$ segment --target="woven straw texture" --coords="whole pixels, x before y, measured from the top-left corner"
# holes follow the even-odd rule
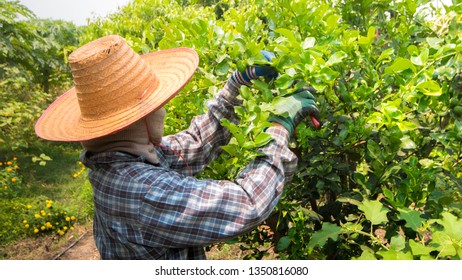
[[[188,48],[177,48],[141,55],[136,54],[127,44],[123,38],[117,35],[111,35],[93,41],[79,48],[69,56],[69,61],[74,80],[74,87],[69,90],[59,97],[50,105],[37,122],[35,128],[37,135],[43,139],[56,141],[77,142],[96,138],[116,132],[124,128],[164,105],[180,91],[194,74],[199,62],[198,54],[193,50]]]

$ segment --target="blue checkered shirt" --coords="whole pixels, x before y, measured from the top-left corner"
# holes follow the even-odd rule
[[[228,240],[252,230],[268,217],[280,198],[285,182],[291,179],[297,163],[297,158],[288,148],[289,135],[285,129],[277,126],[268,128],[267,132],[275,139],[261,149],[262,155],[253,160],[237,177],[234,181],[198,179],[190,175],[190,170],[194,174],[204,169],[222,151],[220,146],[227,144],[231,136],[230,132],[220,124],[220,119],[225,118],[234,122],[238,121],[233,108],[241,103],[237,100],[238,86],[229,81],[215,98],[208,102],[208,112],[193,119],[189,128],[174,135],[163,137],[162,143],[163,147],[156,147],[160,164],[154,165],[147,162],[141,157],[119,152],[106,152],[94,154],[84,150],[80,159],[89,169],[89,179],[92,185],[94,194],[94,238],[102,259],[205,259],[204,246]],[[169,149],[177,151],[183,159]]]

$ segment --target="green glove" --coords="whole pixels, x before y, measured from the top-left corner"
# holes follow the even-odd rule
[[[303,87],[292,94],[286,97],[282,97],[273,104],[276,108],[275,115],[270,117],[269,121],[278,123],[284,126],[288,131],[291,136],[294,133],[295,129],[300,122],[305,119],[308,115],[313,117],[319,120],[320,114],[316,104],[315,99],[311,92],[314,92],[314,89],[310,87]]]

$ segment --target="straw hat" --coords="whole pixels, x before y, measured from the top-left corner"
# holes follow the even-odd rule
[[[126,127],[150,113],[162,107],[182,89],[193,75],[198,65],[199,59],[197,54],[194,50],[187,48],[176,48],[152,53],[140,56],[132,50],[121,36],[111,35],[93,41],[75,50],[69,57],[69,61],[74,80],[75,86],[56,99],[41,116],[35,126],[36,135],[47,140],[77,142],[96,138],[116,132]]]

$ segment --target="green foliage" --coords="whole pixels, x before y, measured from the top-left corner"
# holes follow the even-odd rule
[[[16,198],[8,199],[0,198],[0,244],[2,245],[7,244],[13,241],[17,240],[26,236],[26,230],[24,226],[21,222],[20,218],[23,212],[24,206],[24,202],[20,199]]]
[[[8,147],[13,150],[20,148],[26,148],[38,141],[33,128],[36,121],[47,105],[51,103],[56,96],[71,86],[71,76],[66,56],[78,43],[78,37],[80,32],[72,23],[60,21],[42,20],[37,19],[35,15],[25,7],[17,2],[0,0],[0,101],[0,144]]]
[[[53,160],[50,157],[42,153],[38,156],[33,156],[32,158],[32,162],[38,162],[38,164],[42,166],[46,165],[47,161]]]
[[[53,197],[59,197],[65,186],[62,173],[59,183],[51,186],[52,191],[48,190],[52,177],[60,172],[57,171],[67,166],[62,164],[66,153],[59,153],[58,163],[48,164],[55,167],[54,171],[44,171],[43,166],[52,159],[44,153],[52,153],[53,145],[42,145],[34,131],[34,124],[47,106],[60,94],[71,86],[71,76],[67,62],[67,54],[77,46],[80,32],[72,23],[37,19],[35,15],[17,1],[0,0],[0,142],[0,152],[5,162],[0,162],[0,228],[0,244],[3,245],[24,237],[27,232],[31,233],[37,227],[41,232],[47,232],[51,229],[46,222],[52,223],[58,234],[65,233],[63,222],[68,227],[73,221],[67,221],[56,212],[59,207],[55,205],[51,213],[56,214],[53,219],[41,218],[45,223],[40,225],[35,217],[27,217],[27,223],[23,223],[22,217],[25,213],[26,205],[33,197],[49,194]],[[83,211],[90,209],[82,207],[78,215],[87,216]],[[75,197],[75,204],[80,204],[79,197]],[[43,172],[45,173],[41,178],[35,177]],[[41,226],[49,227],[42,231]],[[9,157],[12,153],[18,157]],[[68,169],[61,171],[71,173]],[[7,161],[4,157],[12,158]],[[47,205],[43,205],[44,212]],[[75,153],[73,161],[75,164]],[[60,189],[56,189],[57,184]]]
[[[0,141],[14,147],[27,147],[34,143],[32,121],[54,97],[53,93],[45,94],[47,80],[50,87],[67,88],[67,74],[52,73],[46,78],[46,71],[53,69],[67,73],[58,57],[65,57],[75,46],[75,38],[79,35],[79,45],[108,34],[120,34],[139,53],[182,46],[194,48],[200,56],[200,68],[183,91],[167,104],[166,133],[170,134],[186,128],[193,117],[206,111],[205,102],[217,93],[235,69],[243,69],[246,65],[267,63],[259,52],[263,49],[274,52],[276,57],[271,63],[281,74],[273,81],[257,80],[251,89],[241,88],[243,107],[235,109],[241,120],[240,124],[223,123],[234,135],[229,144],[223,147],[224,153],[200,176],[232,180],[247,163],[258,155],[256,149],[270,140],[263,128],[268,125],[267,120],[277,107],[275,100],[309,84],[317,90],[316,99],[321,112],[321,129],[315,130],[306,122],[299,125],[291,147],[299,158],[298,172],[286,188],[281,200],[267,224],[271,230],[259,228],[238,240],[247,243],[241,248],[254,252],[246,257],[260,259],[267,253],[260,246],[271,241],[282,259],[460,259],[461,238],[462,134],[462,70],[461,5],[455,0],[451,6],[437,7],[430,1],[362,1],[303,0],[251,1],[197,1],[135,0],[106,18],[98,18],[80,31],[71,26],[47,23],[35,24],[33,15],[18,3],[2,1],[0,48],[1,80]],[[16,21],[18,13],[30,20]],[[32,81],[41,85],[38,89],[31,86]],[[36,73],[30,69],[32,65],[41,70]],[[86,188],[85,196],[90,196],[92,189]],[[50,26],[61,26],[53,32]],[[40,51],[36,51],[39,46],[48,46]]]
[[[18,171],[19,168],[16,157],[11,158],[13,159],[2,162],[0,160],[0,197],[5,198],[12,198],[16,196],[20,190],[19,187],[22,179]]]
[[[53,233],[61,236],[69,231],[74,229],[73,227],[76,217],[63,208],[55,201],[48,199],[37,199],[34,203],[28,204],[25,208],[22,223],[26,231],[29,235],[38,236],[42,234],[48,234]]]
[[[318,91],[316,97],[321,113],[322,128],[315,130],[307,123],[300,124],[291,146],[300,159],[296,177],[287,185],[284,195],[272,216],[277,220],[267,222],[274,234],[265,239],[260,228],[240,238],[248,243],[242,249],[254,251],[253,258],[262,258],[261,244],[270,240],[283,259],[405,259],[460,258],[460,237],[451,229],[458,224],[461,213],[462,115],[461,36],[461,5],[455,2],[451,6],[437,7],[429,1],[286,1],[191,1],[135,0],[118,12],[89,24],[82,37],[82,43],[110,33],[122,34],[136,51],[141,53],[181,46],[195,48],[201,60],[197,73],[183,91],[167,105],[166,134],[186,128],[192,117],[205,111],[204,102],[216,94],[235,69],[241,69],[250,64],[266,63],[259,52],[264,49],[275,53],[276,57],[271,63],[281,74],[273,81],[256,80],[252,89],[242,88],[243,108],[235,108],[242,121],[238,124],[222,123],[234,134],[231,142],[223,148],[224,152],[202,176],[233,179],[237,172],[258,154],[255,149],[269,141],[262,128],[267,126],[268,116],[278,108],[274,100],[308,84]]]

